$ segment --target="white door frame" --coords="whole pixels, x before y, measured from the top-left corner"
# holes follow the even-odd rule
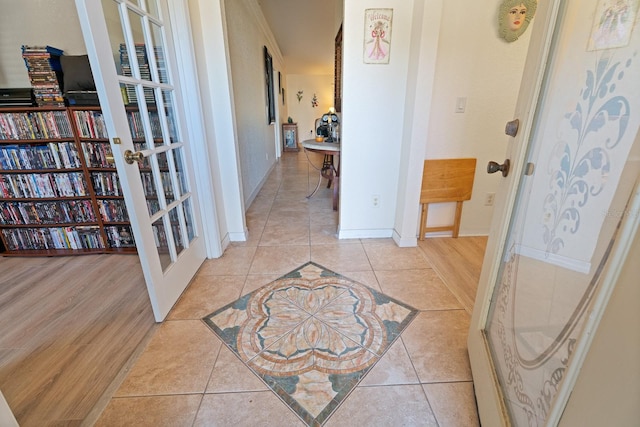
[[[208,258],[216,258],[222,256],[223,250],[219,229],[219,219],[217,214],[214,193],[214,184],[212,171],[216,167],[209,162],[210,156],[204,125],[204,117],[194,49],[191,23],[189,17],[189,8],[186,0],[172,0],[168,2],[174,43],[178,48],[175,54],[178,60],[179,76],[178,84],[182,93],[186,119],[191,139],[190,147],[193,159],[194,171],[198,181],[199,199],[203,224],[203,235],[205,239]],[[204,195],[211,195],[211,197],[201,197]]]
[[[223,248],[231,241],[246,241],[248,233],[245,216],[245,210],[240,169],[239,154],[233,91],[228,49],[226,42],[226,24],[223,0],[188,0],[193,36],[193,43],[199,53],[196,64],[202,80],[201,104],[209,119],[204,128],[210,150],[209,161],[217,198],[222,206],[219,206],[220,236]]]

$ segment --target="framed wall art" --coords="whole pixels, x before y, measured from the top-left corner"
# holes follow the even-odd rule
[[[270,54],[266,46],[263,47],[264,54],[265,74],[266,101],[267,117],[267,124],[271,124],[275,123],[275,110],[274,87],[272,56]]]
[[[343,35],[342,25],[341,25],[335,38],[334,53],[334,107],[337,112],[341,112],[342,77],[342,33]]]
[[[283,123],[282,126],[283,143],[283,147],[284,151],[298,151],[298,132],[296,123]]]
[[[365,9],[365,16],[364,39],[364,63],[369,64],[388,64],[390,59],[390,53],[392,29],[392,25],[393,9]]]
[[[629,43],[632,31],[635,24],[638,8],[640,0],[600,0],[597,5],[587,51],[624,47]]]

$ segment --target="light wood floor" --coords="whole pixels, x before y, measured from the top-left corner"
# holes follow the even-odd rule
[[[419,245],[434,268],[442,278],[449,289],[461,303],[467,312],[472,313],[487,241],[486,235],[477,237],[447,238],[435,238],[419,241]]]
[[[80,425],[104,394],[148,333],[155,325],[138,258],[130,255],[97,255],[89,256],[37,258],[0,257],[0,388],[21,426],[73,426]]]
[[[74,426],[89,418],[92,409],[111,394],[118,385],[118,375],[155,325],[137,256],[100,255],[57,258],[0,258],[0,388],[22,427],[54,425]],[[430,238],[420,243],[420,247],[448,287],[469,313],[471,313],[487,237]]]

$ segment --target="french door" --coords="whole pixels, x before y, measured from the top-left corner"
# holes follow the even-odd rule
[[[482,425],[553,426],[558,424],[585,355],[608,293],[615,282],[615,270],[626,258],[625,246],[632,239],[639,222],[640,140],[638,132],[640,121],[640,30],[634,29],[639,1],[579,0],[539,2],[516,114],[520,126],[510,142],[506,157],[511,160],[511,170],[502,181],[468,338],[469,352]]]
[[[163,321],[206,257],[196,188],[189,145],[189,135],[184,118],[177,71],[168,2],[163,0],[76,0],[76,5],[110,141],[146,283],[156,321]],[[180,0],[179,4],[186,9],[186,3]]]

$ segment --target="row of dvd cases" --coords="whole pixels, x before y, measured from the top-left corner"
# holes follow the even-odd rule
[[[3,256],[20,255],[44,256],[95,253],[136,253],[135,244],[116,169],[106,160],[111,154],[103,118],[99,107],[22,107],[0,109],[0,242]]]

